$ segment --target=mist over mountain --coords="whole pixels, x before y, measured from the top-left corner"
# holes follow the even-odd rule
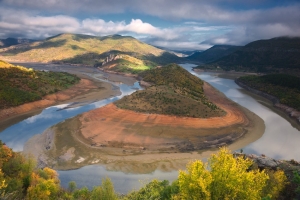
[[[203,66],[199,67],[200,68],[213,69],[220,68],[224,70],[246,71],[257,72],[269,72],[300,73],[300,37],[279,37],[266,40],[257,40],[237,49],[233,52],[215,61],[210,62]]]
[[[239,49],[240,47],[241,46],[223,45],[216,45],[204,51],[200,52],[196,52],[191,55],[187,57],[188,60],[198,62],[205,63],[214,61],[231,53]]]

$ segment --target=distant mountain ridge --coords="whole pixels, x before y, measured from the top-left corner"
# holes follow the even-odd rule
[[[260,72],[284,72],[289,71],[293,72],[295,71],[300,72],[300,37],[279,37],[275,38],[266,40],[260,40],[252,42],[240,48],[234,52],[217,60],[207,64],[208,67],[219,67],[225,70],[247,71]]]
[[[139,71],[153,67],[162,64],[171,60],[174,62],[179,59],[177,56],[166,51],[142,42],[130,36],[112,35],[103,37],[77,34],[61,34],[39,41],[28,44],[22,44],[5,48],[0,50],[0,55],[2,55],[4,59],[19,61],[42,62],[54,62],[59,63],[80,64],[108,68],[113,71],[130,72]],[[112,57],[110,54],[119,55],[120,59],[114,60],[114,62],[103,64],[106,59],[107,62],[107,57]]]
[[[204,51],[200,52],[196,52],[193,54],[187,57],[188,60],[196,62],[206,63],[214,61],[220,58],[230,54],[234,52],[240,48],[240,46],[224,45],[214,45],[214,46]]]

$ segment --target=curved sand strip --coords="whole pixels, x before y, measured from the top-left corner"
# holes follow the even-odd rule
[[[237,104],[233,102],[211,86],[207,82],[204,86],[205,94],[209,99],[226,112],[226,115],[221,117],[203,118],[179,117],[166,115],[139,113],[133,111],[118,108],[112,103],[101,108],[90,111],[81,115],[79,119],[81,125],[80,130],[81,134],[85,138],[84,142],[93,146],[106,146],[123,148],[136,147],[153,147],[158,145],[160,149],[166,144],[178,144],[184,142],[191,143],[194,145],[203,142],[204,138],[212,135],[214,140],[230,136],[228,139],[237,138],[241,136],[246,132],[239,127],[245,127],[249,125],[249,120]],[[232,136],[232,134],[239,134],[239,136]],[[211,134],[212,130],[215,134]],[[211,130],[210,134],[208,130]]]
[[[35,136],[27,142],[24,148],[24,152],[28,153],[39,152],[38,159],[40,164],[53,167],[56,169],[73,169],[97,163],[104,165],[109,169],[137,173],[148,173],[158,169],[165,171],[184,169],[188,161],[195,159],[200,159],[208,157],[211,153],[219,150],[215,147],[227,145],[229,149],[234,150],[241,148],[261,137],[264,132],[264,124],[263,120],[253,113],[228,99],[220,92],[208,85],[205,85],[205,92],[207,96],[221,107],[227,111],[226,116],[207,119],[185,118],[163,115],[137,113],[132,111],[119,109],[113,104],[91,111],[67,120],[54,126],[40,135]],[[50,131],[56,134],[51,144],[54,144],[48,149],[49,141],[44,139]],[[82,163],[75,162],[84,157],[85,159]],[[71,149],[76,149],[71,153]],[[192,124],[189,120],[193,120]],[[38,142],[42,140],[46,142]],[[66,160],[66,157],[71,158]]]

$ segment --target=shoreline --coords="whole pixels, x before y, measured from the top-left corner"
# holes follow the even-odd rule
[[[35,63],[29,62],[27,63],[17,63],[22,65],[22,66],[35,68],[37,70],[44,70],[42,69],[57,71],[62,71],[77,75],[81,79],[80,82],[74,85],[67,89],[60,91],[56,93],[44,96],[41,100],[26,103],[18,106],[0,110],[0,132],[4,130],[10,126],[29,117],[40,113],[44,109],[48,107],[66,103],[73,103],[86,104],[105,99],[113,96],[117,96],[121,94],[120,89],[116,90],[116,87],[112,84],[108,82],[102,81],[88,74],[93,74],[98,73],[94,68],[78,67],[61,65],[57,65],[46,63]],[[133,85],[136,80],[132,77],[127,77],[120,75],[105,73],[98,72],[100,76],[101,75],[106,77],[108,81],[117,82],[122,82],[129,85]]]
[[[121,148],[114,146],[104,146],[96,147],[91,145],[90,140],[82,135],[80,130],[82,126],[82,121],[78,118],[86,115],[82,114],[77,117],[71,118],[48,129],[43,134],[35,136],[28,141],[24,147],[24,153],[29,153],[40,152],[40,154],[35,156],[40,162],[40,167],[49,166],[58,170],[68,170],[77,169],[87,165],[100,164],[111,170],[116,170],[131,173],[149,173],[157,169],[164,171],[169,171],[183,169],[190,160],[207,158],[210,154],[218,151],[218,141],[208,148],[200,149],[196,149],[192,151],[188,150],[173,149],[159,150],[151,149],[152,146],[144,148],[137,146],[129,146],[125,143]],[[257,140],[263,135],[265,128],[263,120],[247,109],[235,103],[233,104],[244,113],[248,119],[246,130],[246,134],[242,134],[233,141],[227,142],[226,146],[232,150],[236,150],[242,148],[248,144]],[[210,129],[198,129],[198,132],[205,132],[220,131],[220,128]],[[44,148],[49,146],[49,141],[45,139],[50,131],[53,135],[50,143],[51,148]],[[241,125],[237,125],[225,130],[240,130],[244,132],[241,128],[237,128]],[[183,128],[178,127],[172,128],[175,130]],[[89,121],[89,118],[84,118],[84,120]],[[160,127],[157,124],[155,130]],[[225,137],[222,133],[219,137]],[[191,129],[185,128],[186,132]],[[225,145],[223,140],[220,144]],[[106,118],[107,117],[104,116],[99,119]],[[162,130],[167,127],[162,126]],[[115,126],[118,123],[114,121]],[[94,116],[96,119],[100,117]],[[133,135],[129,133],[130,137]],[[145,129],[147,126],[141,129]],[[214,141],[216,138],[212,138]],[[168,145],[170,145],[170,140]]]
[[[284,112],[289,118],[297,122],[299,126],[300,122],[300,111],[297,110],[284,104],[282,104],[278,101],[280,100],[274,96],[250,87],[247,85],[241,82],[236,79],[235,82],[238,85],[248,91],[266,99],[272,102],[274,108]]]

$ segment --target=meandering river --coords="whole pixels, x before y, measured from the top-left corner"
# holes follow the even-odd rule
[[[232,80],[218,77],[211,73],[203,73],[199,74],[191,70],[194,64],[182,64],[183,67],[193,74],[206,81],[225,94],[229,98],[252,111],[262,118],[265,122],[266,128],[264,135],[256,141],[244,147],[243,150],[246,153],[263,154],[278,159],[294,159],[300,161],[300,131],[295,128],[285,119],[261,103],[262,99],[250,96],[245,90],[241,88]],[[39,114],[30,117],[22,121],[11,126],[0,133],[0,139],[15,151],[22,151],[25,142],[35,134],[39,134],[51,126],[84,112],[100,107],[117,100],[141,88],[137,82],[132,87],[124,84],[114,84],[114,87],[118,86],[123,94],[119,96],[110,98],[97,102],[85,105],[80,105],[76,106],[76,102],[72,104],[66,104],[50,107],[45,109]],[[116,191],[122,193],[126,193],[131,190],[141,186],[140,180],[146,182],[155,178],[163,180],[165,179],[171,181],[177,178],[178,171],[164,172],[157,170],[149,174],[127,174],[122,172],[105,170],[105,167],[98,165],[91,165],[76,170],[62,171],[58,171],[62,186],[67,187],[69,181],[76,181],[79,187],[86,186],[90,188],[101,183],[101,179],[105,177],[111,178],[115,186]]]

